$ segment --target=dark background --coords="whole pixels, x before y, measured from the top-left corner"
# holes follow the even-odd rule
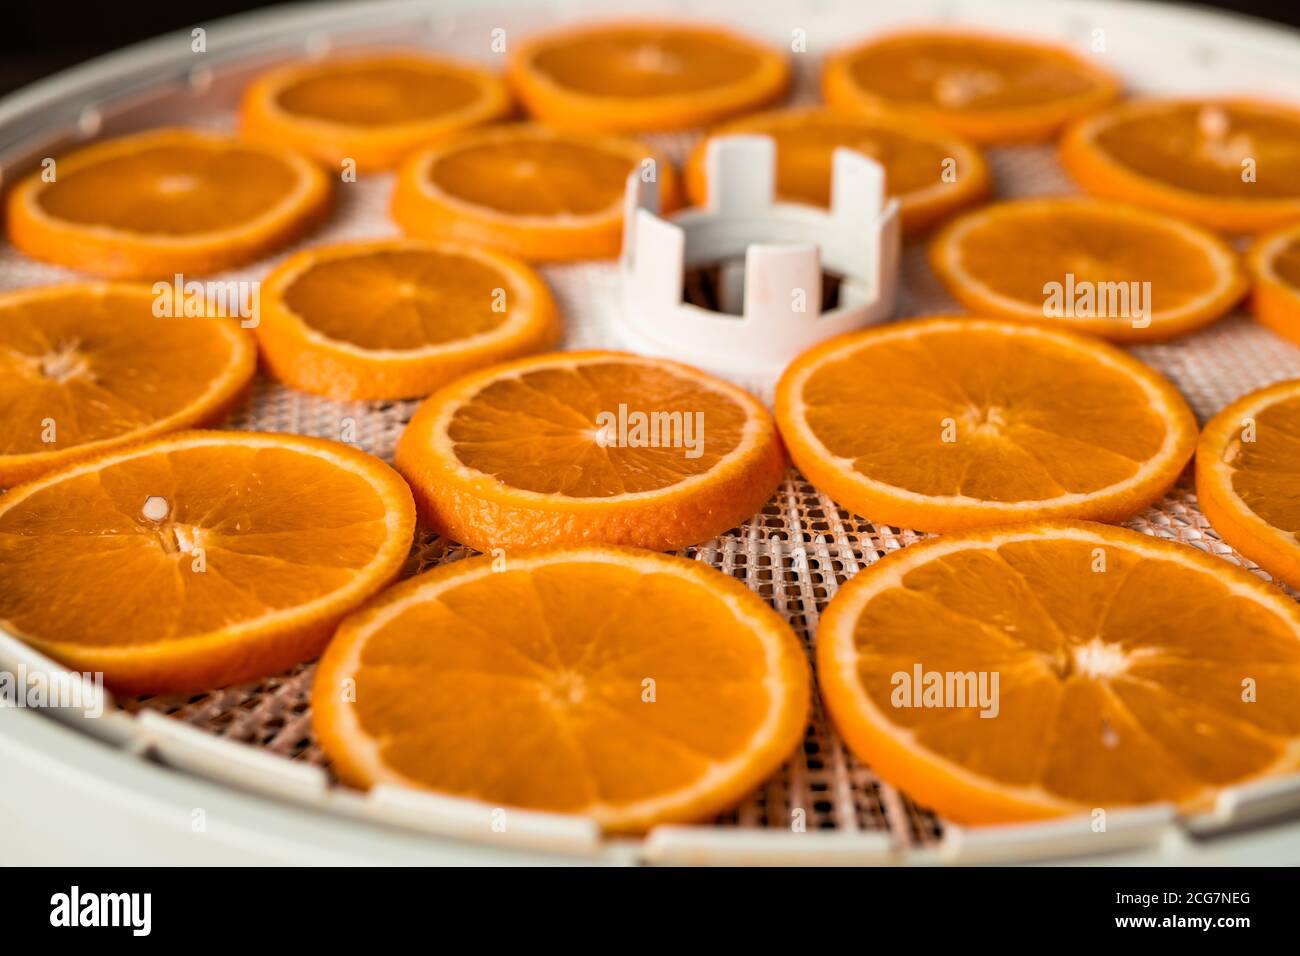
[[[220,17],[260,7],[270,6],[274,3],[245,0],[99,0],[95,2],[64,0],[0,0],[0,94],[89,58],[165,32],[204,23]],[[1219,0],[1201,5],[1262,17],[1300,27],[1300,0]],[[900,0],[876,0],[895,3]]]

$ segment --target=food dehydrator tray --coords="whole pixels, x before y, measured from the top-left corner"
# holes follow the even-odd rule
[[[279,800],[274,809],[291,814],[305,807],[425,832],[421,839],[466,839],[531,852],[603,856],[612,861],[910,862],[1054,859],[1112,851],[1161,860],[1219,855],[1245,827],[1267,825],[1275,846],[1300,860],[1300,777],[1228,791],[1211,814],[1184,822],[1167,806],[1112,813],[1105,834],[1094,834],[1084,820],[980,830],[950,827],[854,759],[834,733],[817,696],[803,745],[785,767],[733,811],[706,827],[661,827],[643,840],[604,840],[586,820],[516,812],[504,833],[490,829],[483,805],[386,787],[364,795],[336,783],[312,734],[308,701],[313,664],[251,683],[187,697],[149,697],[121,701],[97,721],[62,715],[66,722],[117,745],[122,760],[150,758],[186,773]],[[501,67],[489,44],[493,29],[505,28],[507,41],[558,20],[631,12],[721,20],[786,47],[800,30],[809,52],[795,54],[795,102],[814,102],[820,53],[849,39],[905,20],[892,6],[821,0],[785,4],[695,2],[664,4],[398,2],[315,4],[204,25],[206,53],[193,53],[189,31],[144,44],[47,81],[0,102],[0,165],[5,181],[43,157],[86,139],[169,123],[233,129],[236,97],[247,78],[276,60],[342,47],[372,44],[427,47]],[[906,20],[977,25],[1044,36],[1085,50],[1103,30],[1106,62],[1142,92],[1246,91],[1283,96],[1300,88],[1300,37],[1277,28],[1152,4],[1120,2],[972,2],[913,4]],[[874,525],[838,506],[791,469],[776,496],[748,523],[685,553],[743,581],[784,614],[810,652],[819,616],[840,585],[860,568],[922,537],[913,531]],[[1177,384],[1202,422],[1237,395],[1283,378],[1300,376],[1300,351],[1240,313],[1177,342],[1131,349]],[[416,402],[338,402],[298,393],[260,375],[249,399],[232,416],[227,427],[301,433],[335,439],[350,431],[358,446],[388,460]],[[619,347],[613,316],[619,299],[617,266],[611,261],[544,268],[566,319],[568,348]],[[1223,543],[1201,515],[1186,475],[1172,494],[1128,523],[1139,531],[1194,546],[1266,575]],[[338,186],[338,207],[328,223],[299,245],[397,233],[386,212],[391,176],[374,176]],[[1075,192],[1045,146],[989,150],[999,197]],[[904,247],[898,316],[960,311],[931,274],[921,242]],[[28,260],[7,245],[0,248],[0,290],[67,280],[74,274]],[[425,535],[411,553],[411,571],[462,558],[467,549]],[[0,667],[41,665],[37,654],[0,632]],[[696,136],[671,134],[650,139],[679,164]],[[217,278],[258,280],[292,250]]]

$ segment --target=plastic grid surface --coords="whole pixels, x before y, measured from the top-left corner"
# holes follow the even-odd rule
[[[841,584],[861,567],[922,537],[913,531],[877,526],[843,510],[791,469],[776,496],[745,525],[689,550],[687,554],[745,582],[785,615],[810,652],[820,615]],[[789,828],[796,811],[803,811],[808,830],[887,831],[902,848],[931,844],[942,834],[943,822],[882,780],[846,751],[814,694],[814,707],[802,747],[779,773],[717,823],[724,826]],[[184,698],[141,698],[124,702],[129,711],[156,710],[223,738],[266,749],[287,759],[329,766],[312,733],[308,697],[314,667],[309,663],[264,680]],[[1207,330],[1171,343],[1133,348],[1135,354],[1170,377],[1203,421],[1237,395],[1277,380],[1300,375],[1300,351],[1238,313]],[[347,403],[311,397],[260,377],[248,400],[230,419],[227,427],[308,434],[337,440],[350,431],[357,445],[389,461],[401,431],[418,402]],[[566,348],[619,347],[610,323],[617,301],[617,273],[611,263],[585,263],[544,269],[567,321]],[[1128,523],[1138,531],[1196,546],[1266,575],[1223,543],[1207,524],[1186,477],[1163,501]],[[303,244],[396,234],[386,212],[391,177],[376,176],[342,187],[334,217]],[[1045,146],[990,150],[999,197],[1075,192]],[[898,316],[960,311],[929,270],[923,242],[905,247]],[[0,246],[0,288],[17,288],[76,278],[70,272],[32,262]],[[426,535],[412,549],[411,573],[469,554],[465,548]],[[174,122],[232,129],[235,117],[227,111],[195,114],[178,101]],[[793,102],[812,102],[817,58],[799,57]],[[680,164],[694,136],[655,137],[653,143]],[[432,42],[455,51],[459,31],[483,28],[466,16]],[[222,277],[257,280],[281,256]]]

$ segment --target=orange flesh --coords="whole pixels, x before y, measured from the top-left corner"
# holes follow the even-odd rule
[[[466,466],[494,476],[513,488],[581,498],[604,497],[665,488],[712,469],[738,446],[746,419],[745,411],[731,399],[666,370],[611,363],[588,363],[576,369],[539,369],[489,384],[457,409],[447,429],[457,458]],[[607,448],[598,444],[602,412],[617,416],[620,405],[626,406],[629,437],[633,437],[634,413],[676,413],[674,420],[659,426],[661,447],[620,446],[611,432]],[[685,447],[669,445],[673,435],[702,443],[700,457],[687,457]],[[700,412],[704,428],[687,433],[686,428],[695,429]]]
[[[224,145],[211,148],[170,145],[146,147],[127,156],[106,159],[79,170],[59,171],[57,181],[44,186],[35,196],[42,209],[52,217],[85,225],[109,227],[144,234],[182,236],[225,229],[264,215],[269,208],[281,203],[297,184],[297,173],[275,159],[254,151]]]
[[[1300,645],[1292,631],[1257,602],[1233,594],[1212,574],[1172,561],[1147,558],[1118,546],[1097,547],[1086,541],[1041,540],[1008,543],[941,556],[904,575],[902,583],[871,598],[856,624],[857,673],[867,694],[888,720],[913,732],[919,745],[970,770],[1009,785],[1041,787],[1053,795],[1091,805],[1184,799],[1209,783],[1220,785],[1264,770],[1282,755],[1288,738],[1300,733]],[[1000,677],[998,718],[980,719],[978,708],[902,708],[891,705],[892,674],[912,671],[919,662],[925,671],[997,671]],[[1249,676],[1270,689],[1251,704],[1243,701],[1242,681]],[[1097,573],[1097,550],[1104,551],[1105,573]]]
[[[757,121],[730,125],[720,132],[727,134],[749,133],[771,135],[777,146],[777,189],[783,199],[829,207],[833,154],[837,147],[849,148],[871,157],[885,167],[887,191],[890,196],[904,195],[939,185],[942,165],[950,153],[939,144],[878,127],[866,129],[861,125],[829,118],[801,118],[787,122]]]
[[[373,559],[387,536],[385,505],[363,478],[309,455],[276,448],[190,447],[125,460],[41,488],[0,516],[0,622],[16,632],[95,649],[181,640],[255,618],[273,610],[295,607],[347,584]],[[170,509],[161,521],[146,514],[146,500],[160,496]],[[205,551],[206,573],[192,573],[196,545]]]
[[[1300,396],[1272,403],[1255,415],[1255,441],[1234,440],[1229,447],[1232,487],[1245,506],[1270,525],[1289,534],[1300,543]]]
[[[1149,311],[1175,310],[1219,285],[1219,275],[1207,261],[1205,249],[1158,225],[1126,217],[1121,219],[1102,211],[1090,212],[1083,209],[1048,208],[1039,210],[1025,209],[989,218],[962,234],[960,253],[965,270],[1000,295],[1041,307],[1045,301],[1044,285],[1051,282],[1064,284],[1069,273],[1076,283],[1151,282]]]
[[[760,60],[752,51],[723,37],[686,30],[638,30],[610,30],[551,41],[532,58],[533,66],[559,86],[588,95],[616,98],[647,98],[704,92],[738,83],[759,69]]]
[[[466,338],[498,328],[509,314],[493,310],[495,289],[508,289],[508,283],[501,273],[479,260],[432,251],[380,251],[367,254],[321,260],[293,279],[283,295],[286,305],[313,329],[334,340],[347,342],[367,349],[415,349]]]
[[[422,68],[411,65],[373,65],[305,77],[285,87],[277,95],[278,106],[289,112],[325,121],[358,126],[375,127],[434,119],[464,108],[479,99],[480,91],[475,84],[453,73],[433,67]]]
[[[1118,162],[1144,176],[1187,190],[1226,199],[1292,199],[1300,197],[1300,121],[1274,114],[1221,105],[1179,104],[1121,119],[1099,130],[1095,139],[1100,148]],[[1258,173],[1254,181],[1243,181],[1243,160],[1254,159]]]
[[[1272,267],[1278,278],[1293,289],[1300,290],[1300,237],[1292,240],[1272,259]]]
[[[878,42],[859,52],[849,67],[856,85],[871,93],[899,103],[925,104],[947,110],[977,113],[982,110],[1036,106],[1087,93],[1096,86],[1096,81],[1060,54],[1010,42],[966,37],[906,37]]]
[[[228,349],[214,349],[210,319],[154,317],[151,298],[146,287],[142,295],[111,293],[103,295],[75,292],[0,306],[0,411],[7,425],[0,434],[0,455],[31,454],[123,435],[163,419],[200,399],[230,362]],[[46,418],[56,422],[57,445],[46,444],[42,438]]]
[[[579,810],[595,801],[620,802],[671,792],[699,780],[712,763],[741,753],[767,711],[769,701],[757,690],[767,670],[762,645],[717,594],[679,577],[608,564],[575,562],[523,571],[505,570],[452,586],[433,599],[411,605],[367,639],[357,671],[354,712],[366,736],[378,742],[385,765],[434,789],[553,812]],[[483,740],[500,742],[499,760],[483,762]],[[656,703],[645,703],[643,681],[651,676],[657,687]]]
[[[925,335],[924,341],[900,339],[849,354],[813,372],[803,389],[808,425],[834,456],[851,459],[853,468],[879,481],[924,495],[962,495],[988,501],[1024,501],[1095,491],[1130,477],[1163,445],[1167,427],[1140,388],[1119,371],[1080,362],[1077,354],[1038,338],[980,337],[978,362],[971,361],[971,337],[956,330]],[[943,441],[946,419],[953,419],[955,441]],[[865,380],[874,383],[869,395],[860,386]]]
[[[633,159],[570,141],[517,139],[508,142],[471,145],[438,157],[426,172],[431,182],[445,193],[464,201],[512,215],[537,216],[586,215],[607,211],[621,200],[627,176],[636,164]]]

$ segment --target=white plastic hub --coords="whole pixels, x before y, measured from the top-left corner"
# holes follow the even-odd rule
[[[821,341],[891,317],[895,306],[900,238],[897,200],[885,201],[883,167],[865,155],[843,148],[834,151],[831,210],[775,199],[776,147],[770,136],[742,135],[711,139],[706,152],[708,207],[688,209],[666,218],[660,216],[657,183],[645,181],[639,168],[628,176],[625,200],[625,233],[621,260],[622,288],[621,331],[629,346],[637,351],[674,358],[730,378],[772,383],[796,355]],[[683,293],[687,269],[721,263],[718,312],[684,301]],[[837,307],[823,312],[821,297],[823,269],[841,280]]]

